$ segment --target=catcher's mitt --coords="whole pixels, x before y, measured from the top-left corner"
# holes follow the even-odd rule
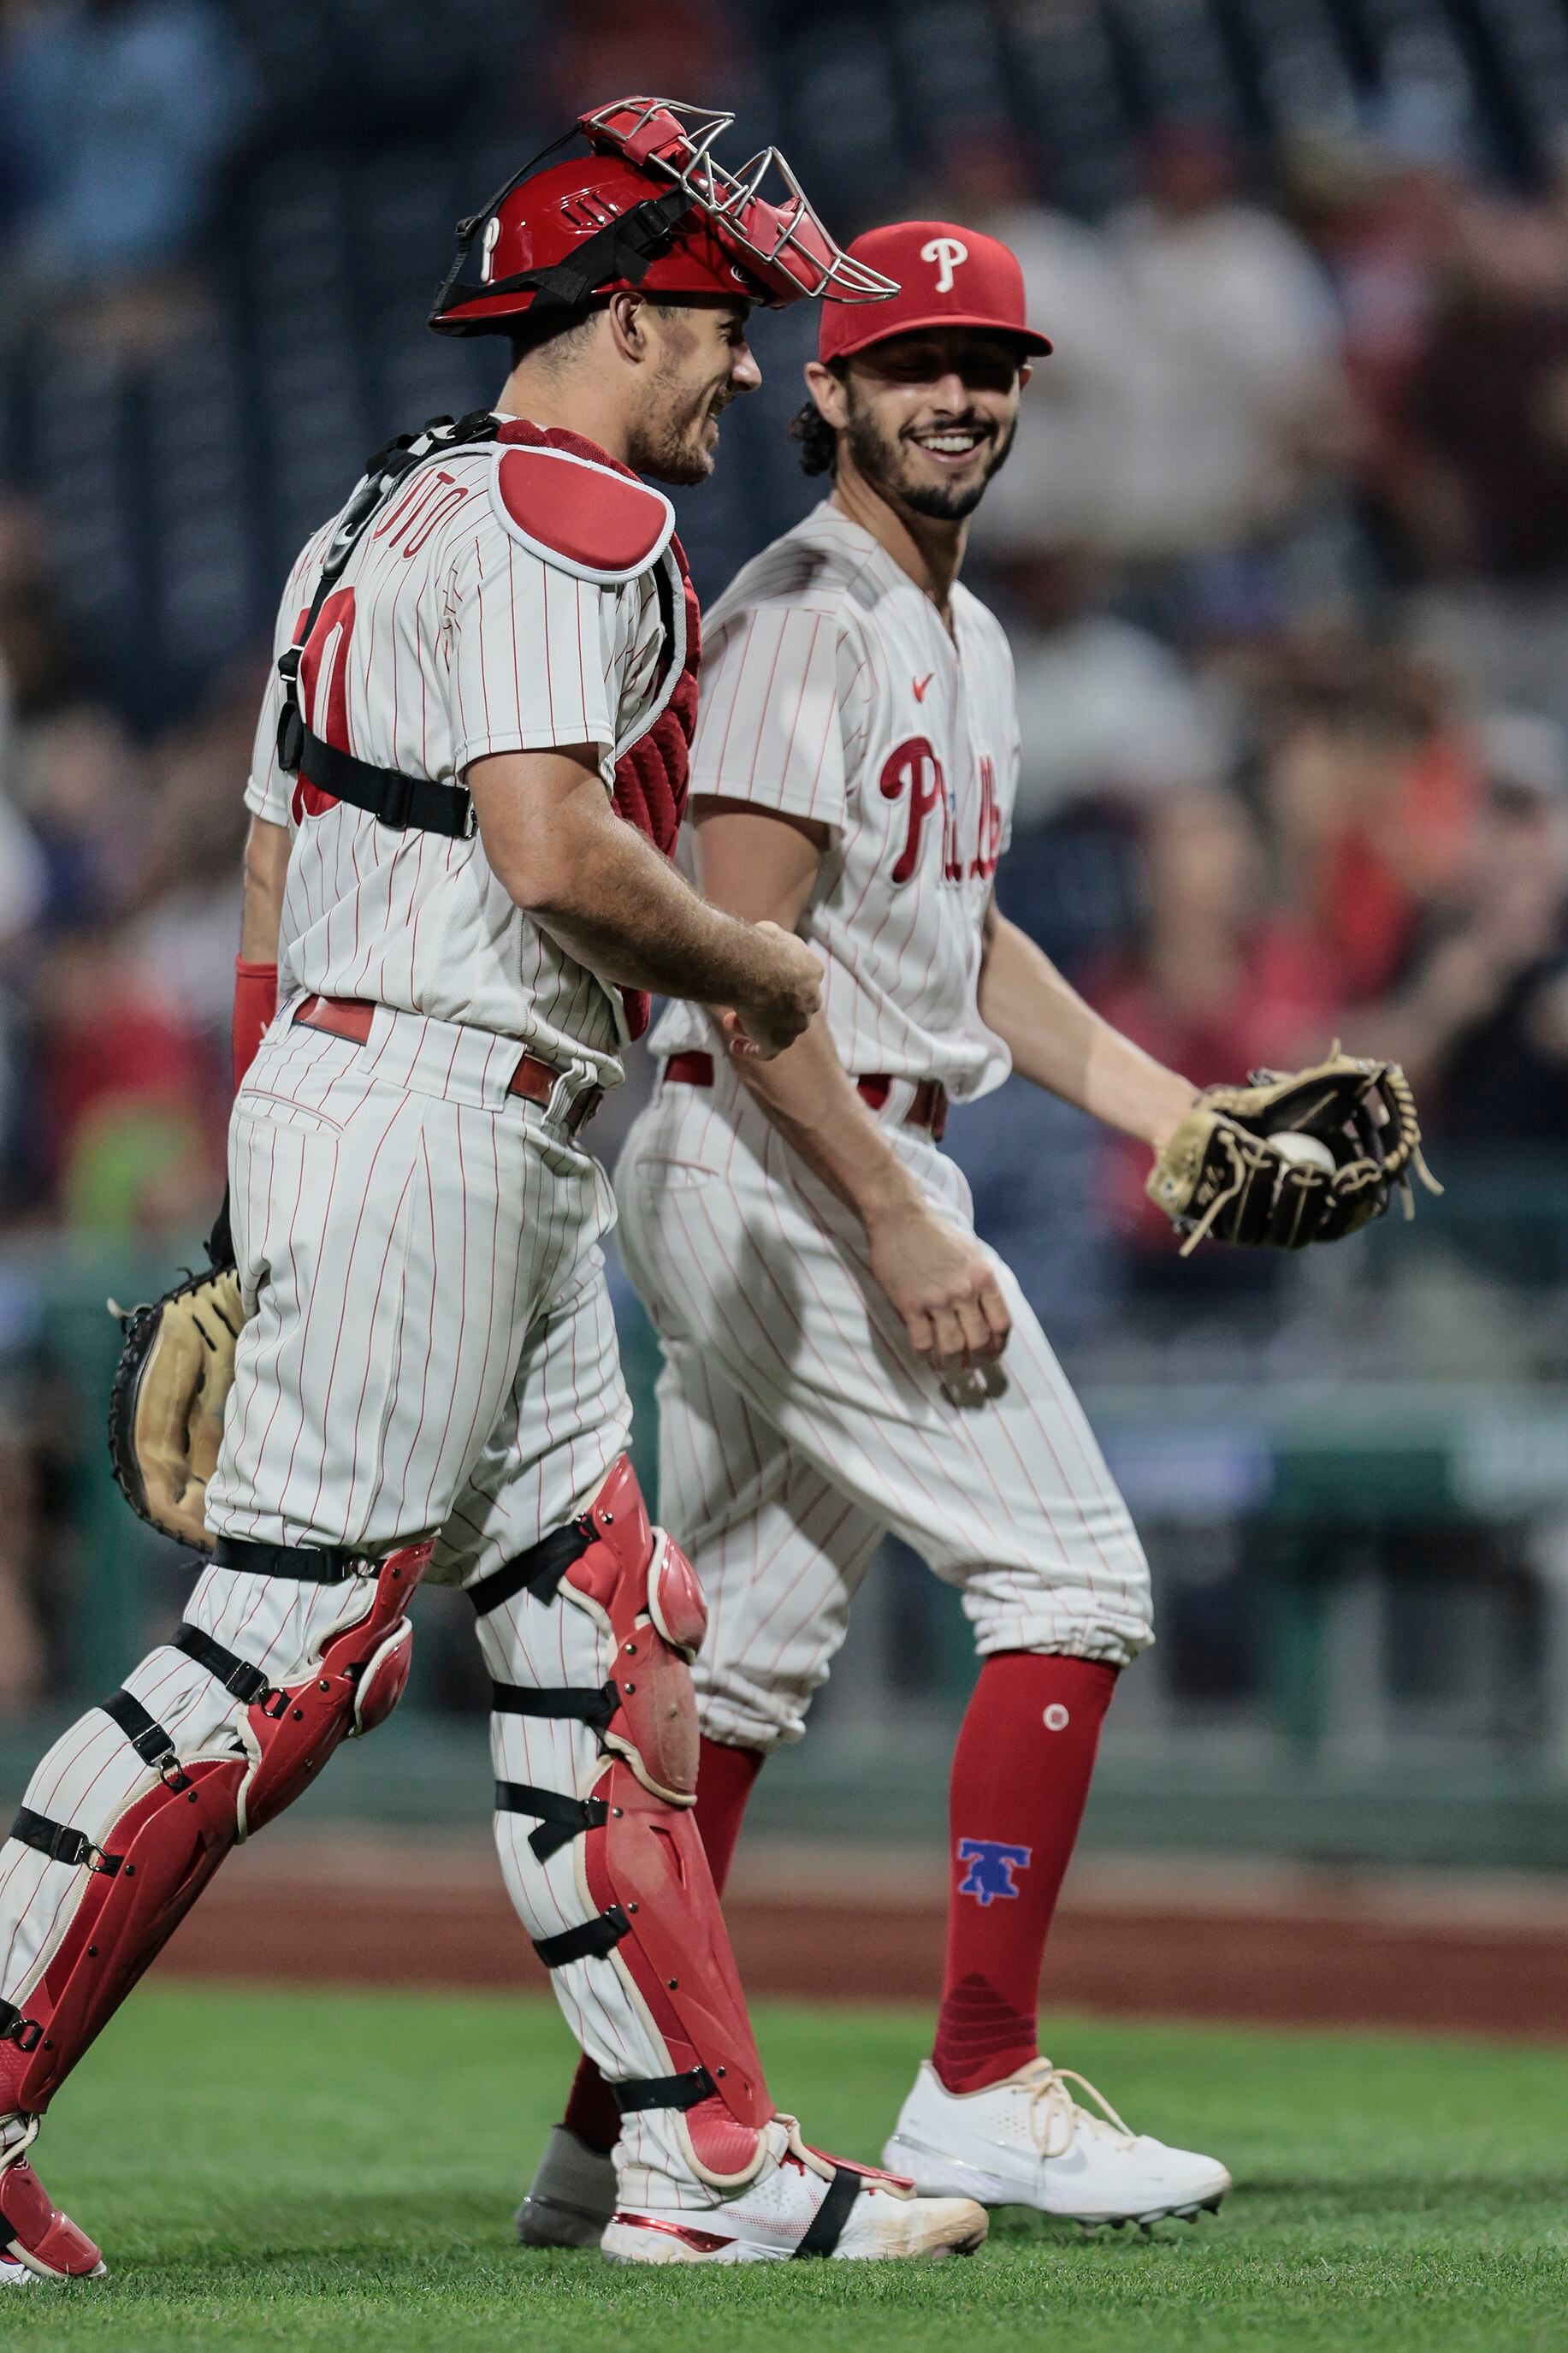
[[[1209,1087],[1157,1154],[1145,1190],[1184,1235],[1183,1256],[1206,1236],[1240,1246],[1267,1245],[1289,1250],[1343,1238],[1384,1213],[1396,1187],[1407,1215],[1413,1214],[1412,1170],[1433,1193],[1441,1190],[1421,1158],[1419,1127],[1411,1090],[1399,1065],[1344,1055],[1336,1045],[1326,1062],[1298,1073],[1253,1072],[1247,1087]],[[1315,1139],[1331,1155],[1331,1167],[1290,1158],[1268,1138],[1288,1133]]]
[[[232,1264],[216,1264],[205,1274],[191,1276],[155,1302],[120,1314],[125,1336],[109,1401],[109,1447],[115,1477],[130,1505],[143,1520],[192,1548],[211,1554],[215,1545],[205,1525],[205,1495],[221,1442],[225,1406],[233,1379],[236,1341],[244,1318],[238,1276]]]

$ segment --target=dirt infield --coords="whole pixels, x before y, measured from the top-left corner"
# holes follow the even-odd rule
[[[1076,1869],[1052,1935],[1045,1992],[1047,2002],[1134,2017],[1420,2028],[1539,2039],[1568,2039],[1568,1892],[1523,1879],[1343,1878],[1166,1864],[1082,1864]],[[546,1979],[507,1902],[488,1845],[381,1838],[345,1843],[339,1833],[241,1851],[174,1937],[159,1969],[210,1978],[494,1989],[542,1988]],[[931,2001],[940,1978],[943,1941],[941,1862],[766,1846],[740,1867],[727,1909],[744,1979],[752,1993],[824,2000]]]

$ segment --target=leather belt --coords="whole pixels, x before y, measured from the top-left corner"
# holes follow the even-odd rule
[[[913,1098],[902,1124],[929,1132],[933,1141],[940,1142],[945,1132],[949,1103],[946,1088],[940,1081],[927,1080],[915,1082]],[[679,1053],[667,1060],[663,1071],[664,1080],[704,1089],[712,1087],[716,1070],[711,1053],[695,1049]],[[888,1102],[896,1081],[889,1074],[868,1074],[855,1080],[858,1092],[872,1111],[879,1113]]]
[[[363,1046],[368,1040],[377,1007],[369,1001],[311,997],[302,1000],[292,1018],[296,1023]],[[546,1060],[524,1051],[507,1083],[507,1092],[545,1108],[550,1104],[563,1074]],[[592,1117],[601,1103],[604,1090],[595,1087],[587,1090],[570,1105],[562,1124],[574,1135]]]

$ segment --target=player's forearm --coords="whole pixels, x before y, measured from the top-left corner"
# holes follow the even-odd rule
[[[1102,1018],[1073,990],[1044,953],[1016,926],[994,913],[989,920],[978,1005],[983,1020],[1008,1046],[1016,1071],[1118,1131],[1156,1146],[1169,1135],[1196,1099],[1192,1082],[1167,1069]]]
[[[766,962],[766,945],[753,927],[708,904],[650,843],[616,814],[603,786],[592,747],[543,754],[495,755],[474,763],[468,772],[486,856],[510,899],[572,956],[609,984],[729,1004],[752,997]]]
[[[244,855],[244,891],[240,948],[240,958],[256,965],[276,964],[290,845],[289,829],[259,818],[251,818]]]
[[[920,1189],[840,1062],[825,1018],[819,1013],[794,1045],[769,1062],[738,1065],[739,1075],[774,1126],[818,1177],[858,1216],[868,1232],[880,1219],[921,1206]]]
[[[593,847],[591,859],[566,866],[527,912],[570,955],[606,981],[663,994],[728,1004],[751,997],[759,984],[764,952],[756,928],[710,905],[632,828],[612,816],[609,828]]]

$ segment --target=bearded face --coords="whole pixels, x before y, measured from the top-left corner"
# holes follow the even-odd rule
[[[889,503],[934,519],[957,522],[973,513],[1013,445],[1023,377],[1017,346],[1005,336],[956,328],[897,336],[855,358],[842,380],[847,411],[842,435],[858,473]]]
[[[658,344],[645,406],[637,421],[630,459],[635,470],[674,487],[704,482],[713,470],[722,413],[739,392],[753,388],[761,378],[745,336],[749,302],[694,301],[649,304],[647,312]]]

